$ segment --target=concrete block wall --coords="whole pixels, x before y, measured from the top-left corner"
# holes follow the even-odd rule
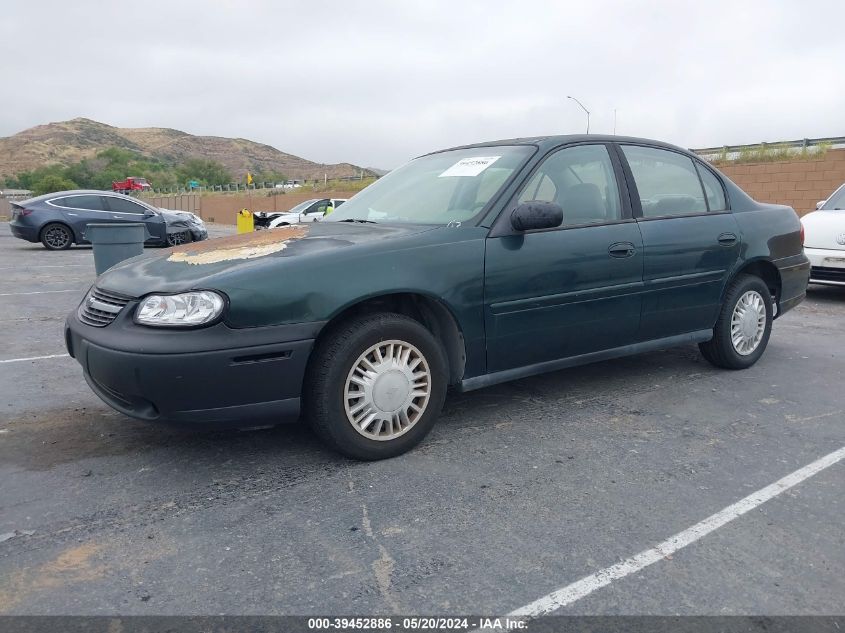
[[[845,182],[845,149],[835,149],[827,152],[824,156],[807,160],[802,160],[731,165],[722,165],[717,168],[732,180],[757,201],[790,205],[801,215],[814,210],[817,201],[825,199],[837,188]]]

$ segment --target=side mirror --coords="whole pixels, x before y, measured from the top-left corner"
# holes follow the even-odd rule
[[[815,206],[816,210],[818,210],[822,208],[826,201],[827,200],[821,200],[817,202]]]
[[[518,231],[526,231],[531,230],[553,228],[561,225],[563,221],[563,209],[557,204],[552,202],[538,201],[530,201],[519,204],[513,211],[511,215],[511,223],[514,229]]]
[[[157,214],[156,213],[150,209],[146,209],[143,215],[144,218],[149,218],[153,217]]]

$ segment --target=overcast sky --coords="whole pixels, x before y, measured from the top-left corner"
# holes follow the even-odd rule
[[[83,116],[121,127],[169,126],[196,134],[250,138],[318,162],[346,162],[389,169],[420,153],[449,146],[492,139],[585,131],[586,114],[566,95],[576,96],[591,110],[591,131],[611,134],[617,109],[617,133],[656,138],[688,147],[845,135],[845,38],[845,1],[749,1],[735,0],[640,2],[427,1],[412,3],[399,0],[355,2],[149,1],[142,3],[32,0],[6,3],[0,9],[0,137],[34,125]]]

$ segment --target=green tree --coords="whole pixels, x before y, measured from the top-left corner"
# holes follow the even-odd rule
[[[49,174],[44,176],[39,180],[32,184],[31,189],[34,195],[36,196],[59,191],[78,189],[79,187],[76,183],[57,174]]]
[[[190,159],[178,166],[175,171],[180,183],[184,183],[190,180],[199,180],[204,186],[209,186],[225,184],[233,181],[231,173],[220,163],[212,160],[200,159]]]

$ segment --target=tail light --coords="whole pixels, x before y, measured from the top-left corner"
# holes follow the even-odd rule
[[[24,217],[29,215],[33,213],[32,209],[27,209],[23,207],[14,204],[11,205],[12,211],[14,216],[19,217]]]

